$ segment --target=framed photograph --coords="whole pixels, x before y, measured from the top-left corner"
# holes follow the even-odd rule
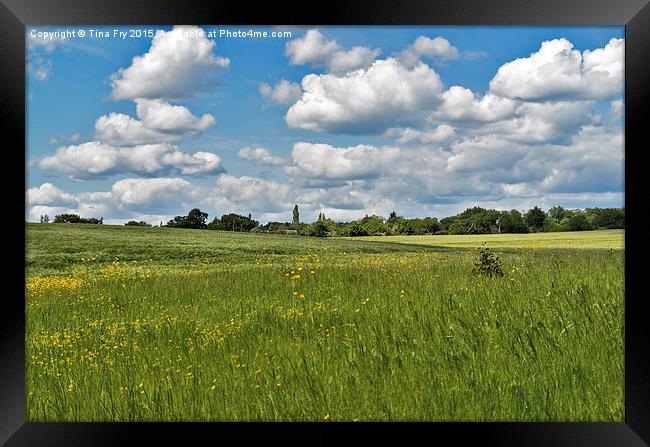
[[[409,436],[517,446],[536,445],[644,446],[650,441],[649,349],[643,284],[647,247],[641,233],[648,222],[641,127],[648,110],[650,6],[645,1],[334,2],[317,6],[277,2],[260,9],[242,3],[2,0],[0,31],[3,117],[8,125],[6,198],[25,214],[2,223],[13,256],[26,260],[6,263],[6,280],[14,286],[6,297],[0,356],[3,398],[0,440],[8,445],[112,445],[142,441],[185,442],[203,436],[231,444],[251,436],[339,439],[356,434],[397,443]]]

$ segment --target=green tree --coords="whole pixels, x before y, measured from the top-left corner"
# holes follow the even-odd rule
[[[594,228],[598,228],[609,229],[624,228],[624,213],[622,209],[618,208],[589,208],[585,210],[588,219]]]
[[[326,237],[328,234],[328,228],[326,224],[322,221],[317,221],[310,225],[310,229],[309,234],[310,236],[321,237]]]
[[[198,229],[207,228],[206,219],[207,221],[208,213],[202,212],[197,208],[190,210],[187,217],[188,224],[190,228],[194,228]]]
[[[182,228],[199,229],[203,229],[207,228],[206,219],[207,221],[208,213],[202,212],[198,208],[194,208],[185,216],[175,216],[173,220],[168,221],[167,226],[169,227]]]
[[[423,234],[433,234],[441,229],[439,222],[436,218],[428,217],[420,218],[408,219],[414,230],[414,234],[422,235]]]
[[[450,232],[450,228],[455,221],[457,220],[456,216],[449,216],[440,220],[440,231],[446,232]]]
[[[299,215],[299,211],[297,203],[294,207],[293,212],[293,219],[292,223],[297,226],[300,222]]]
[[[207,228],[211,230],[233,231],[240,232],[249,232],[255,228],[258,227],[259,223],[251,218],[251,215],[245,216],[231,213],[229,214],[222,215],[220,219],[215,217],[212,222],[208,224]]]
[[[60,214],[55,216],[53,223],[80,223],[99,224],[103,224],[103,218],[98,219],[96,218],[83,218],[76,214]]]
[[[408,219],[400,218],[399,220],[393,223],[392,229],[395,234],[402,235],[411,235],[415,233],[415,230],[412,224]]]
[[[147,227],[151,227],[151,225],[144,221],[138,221],[132,220],[127,222],[123,225],[128,226],[136,226]]]
[[[515,209],[511,209],[513,210],[501,212],[498,219],[498,226],[501,233],[528,233],[529,229],[525,222],[521,213]]]
[[[365,236],[369,235],[368,231],[367,230],[361,223],[357,221],[353,221],[347,226],[346,231],[346,235],[355,237],[358,236]]]
[[[453,221],[449,224],[448,231],[452,234],[486,234],[498,232],[497,220],[499,219],[500,213],[495,210],[489,210],[479,207],[473,207],[466,210],[454,217]]]
[[[565,230],[564,227],[553,218],[551,217],[547,217],[544,222],[544,224],[542,230],[544,232],[560,232]]]
[[[550,208],[548,212],[548,216],[552,218],[557,222],[559,222],[565,217],[567,210],[562,207],[558,205],[551,208]]]
[[[563,223],[564,228],[568,231],[584,231],[593,229],[586,216],[584,213],[575,213],[564,220]]]
[[[544,225],[544,221],[547,217],[545,212],[538,207],[536,206],[529,210],[525,215],[525,220],[528,227],[534,231],[538,231],[542,229]]]
[[[175,216],[175,217],[167,222],[166,226],[172,228],[186,228],[186,216]]]
[[[369,216],[367,215],[358,221],[357,221],[359,226],[365,231],[366,235],[381,235],[387,233],[388,229],[387,225],[384,223],[384,219],[380,216],[374,215]],[[363,235],[361,234],[354,234],[357,235]]]
[[[388,219],[386,221],[387,224],[391,224],[400,218],[395,211],[392,211],[389,215]]]

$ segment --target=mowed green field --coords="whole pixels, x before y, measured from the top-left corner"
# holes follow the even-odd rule
[[[396,236],[384,237],[376,236],[349,238],[356,240],[378,241],[444,247],[476,247],[484,245],[491,248],[515,248],[538,249],[551,248],[624,249],[624,230],[599,230],[594,231],[543,233],[515,234],[463,235],[448,235]]]
[[[471,273],[478,249],[449,246],[464,241],[460,236],[446,244],[437,243],[439,237],[383,237],[380,241],[313,238],[174,229],[83,225],[27,224],[26,367],[27,419],[31,421],[170,421],[191,420],[234,421],[622,421],[624,417],[624,359],[623,355],[624,251],[593,242],[582,245],[601,248],[567,248],[554,239],[555,248],[533,247],[512,248],[506,235],[498,235],[503,248],[494,247],[502,262],[505,276],[488,278]],[[578,234],[588,240],[607,235],[622,240],[622,232],[591,232]],[[469,236],[466,243],[476,247],[475,237]],[[516,245],[522,236],[511,235]]]

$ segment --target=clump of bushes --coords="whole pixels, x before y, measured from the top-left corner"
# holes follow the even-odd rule
[[[151,227],[151,224],[150,224],[145,221],[138,221],[132,220],[127,222],[123,225],[128,226],[134,226],[147,227]]]
[[[76,223],[97,224],[103,224],[103,216],[99,219],[95,218],[83,218],[76,214],[60,214],[56,215],[53,222],[56,223]]]
[[[489,248],[484,247],[480,249],[480,253],[475,262],[472,271],[475,275],[491,277],[495,276],[503,278],[504,274],[502,267],[502,263],[496,255],[491,252]]]

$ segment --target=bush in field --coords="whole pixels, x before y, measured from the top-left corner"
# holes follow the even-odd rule
[[[487,248],[482,248],[478,257],[475,261],[472,272],[478,275],[491,277],[496,276],[503,277],[504,273],[502,269],[502,264],[498,257]]]

